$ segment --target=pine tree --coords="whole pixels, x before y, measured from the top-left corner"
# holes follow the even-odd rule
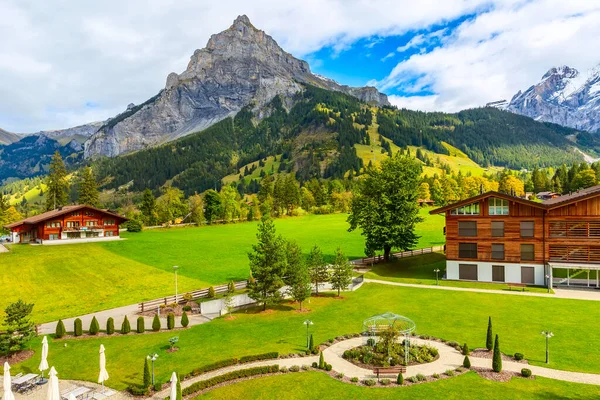
[[[148,358],[145,358],[143,376],[143,382],[144,388],[148,388],[152,383],[149,361]]]
[[[140,207],[140,212],[141,210],[143,218],[145,226],[153,226],[157,224],[156,200],[150,189],[146,188],[143,193],[142,203]]]
[[[95,316],[94,316],[90,324],[89,331],[87,332],[91,335],[96,335],[98,334],[100,329],[98,320],[97,320]]]
[[[125,316],[122,325],[121,330],[121,334],[127,334],[131,332],[131,328],[130,323],[127,316]]]
[[[114,319],[111,317],[110,316],[107,320],[106,327],[106,331],[107,335],[112,335],[114,332],[115,331],[114,326]]]
[[[308,270],[309,268],[310,279],[315,288],[316,293],[318,296],[318,288],[319,284],[329,281],[329,273],[327,265],[323,259],[321,250],[316,244],[311,250],[308,256],[307,262]]]
[[[29,318],[33,309],[34,304],[25,303],[22,299],[10,304],[5,310],[5,317],[3,323],[5,330],[0,333],[0,354],[11,354],[24,349],[27,344],[35,335],[36,331],[34,322]]]
[[[49,167],[49,171],[46,184],[47,184],[46,210],[51,210],[67,205],[68,200],[69,186],[67,178],[67,171],[60,153],[56,151],[53,156]]]
[[[61,338],[65,336],[66,332],[65,326],[62,320],[59,320],[56,327],[55,336],[57,338]]]
[[[352,264],[350,264],[340,248],[338,248],[336,252],[336,257],[334,262],[332,265],[332,270],[331,275],[329,280],[333,289],[338,291],[338,296],[340,296],[341,290],[347,290],[348,286],[352,283],[352,273],[353,269]]]
[[[263,310],[266,310],[267,305],[275,302],[279,300],[281,295],[279,291],[284,284],[283,278],[286,272],[286,262],[285,245],[284,241],[280,236],[276,234],[275,226],[270,216],[265,215],[258,227],[258,231],[257,235],[258,243],[253,246],[253,251],[248,254],[252,275],[256,281],[249,286],[249,297],[263,304]]]
[[[487,331],[486,346],[487,350],[490,351],[493,349],[493,339],[492,324],[491,315],[489,318]]]
[[[300,311],[302,309],[302,302],[310,296],[311,292],[311,285],[309,273],[300,248],[296,242],[289,241],[286,246],[287,272],[284,282],[287,284],[288,288],[287,292],[293,300],[299,302]]]
[[[156,315],[155,313],[152,325],[152,329],[154,332],[158,332],[161,328],[161,322],[159,317],[157,313]]]
[[[469,355],[465,355],[463,362],[463,367],[469,369],[471,366],[470,360],[468,356]]]
[[[137,333],[144,333],[145,331],[145,322],[144,317],[140,316],[139,316],[137,320],[137,325],[136,329]]]
[[[79,185],[79,204],[83,204],[88,205],[95,207],[99,207],[99,194],[97,186],[97,183],[92,170],[90,167],[85,167],[82,171],[80,180]]]
[[[501,353],[499,347],[499,339],[497,334],[496,333],[495,340],[493,351],[493,357],[492,368],[494,372],[501,372],[502,370],[502,360]]]
[[[184,311],[181,317],[181,324],[184,328],[188,326],[189,324],[189,319],[187,313]]]

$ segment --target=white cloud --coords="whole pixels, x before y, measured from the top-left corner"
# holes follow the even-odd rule
[[[492,10],[463,23],[449,38],[445,37],[443,45],[425,54],[416,54],[398,64],[387,77],[375,84],[382,90],[390,91],[399,88],[406,93],[432,92],[437,95],[412,96],[407,98],[392,97],[395,104],[408,107],[413,105],[427,109],[454,111],[483,105],[488,102],[503,99],[509,100],[518,90],[526,89],[537,82],[546,71],[553,66],[566,64],[579,69],[584,75],[587,70],[600,62],[600,8],[597,2],[585,1],[558,2],[551,0],[540,0],[532,2],[500,3]]]
[[[390,58],[394,57],[395,53],[396,52],[391,52],[389,53],[380,59],[380,61],[384,62],[385,61]]]
[[[420,34],[413,37],[404,45],[397,48],[397,51],[400,53],[404,52],[414,47],[420,46],[420,45],[424,43],[426,39],[425,35],[421,34]]]

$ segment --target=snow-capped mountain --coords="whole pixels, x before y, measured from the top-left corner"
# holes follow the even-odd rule
[[[584,75],[577,70],[567,66],[552,68],[543,76],[540,82],[532,86],[524,92],[519,91],[511,100],[507,107],[509,111],[534,118],[539,121],[550,122],[595,133],[600,131],[600,65]]]

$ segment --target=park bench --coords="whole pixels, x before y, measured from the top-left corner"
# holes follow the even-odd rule
[[[522,289],[520,290],[524,292],[527,285],[523,283],[508,283],[508,287],[512,292],[512,288]]]
[[[401,373],[406,373],[406,367],[404,366],[395,366],[393,367],[375,367],[373,371],[373,372],[377,377],[378,381],[380,376],[381,375],[397,375]]]

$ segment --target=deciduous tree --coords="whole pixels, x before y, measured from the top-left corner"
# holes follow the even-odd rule
[[[308,268],[312,284],[314,284],[316,293],[318,296],[318,286],[323,283],[329,281],[329,273],[328,268],[326,263],[323,259],[321,250],[316,244],[311,250],[308,256],[307,263]]]
[[[334,263],[331,266],[332,271],[329,280],[333,289],[338,291],[338,296],[340,296],[341,290],[346,290],[348,286],[352,283],[352,272],[353,270],[352,265],[345,256],[339,247],[336,251],[336,255]]]
[[[286,272],[285,282],[288,286],[287,292],[293,300],[299,302],[300,310],[302,310],[302,302],[310,296],[311,290],[311,282],[307,266],[303,259],[301,250],[297,243],[293,241],[288,241],[286,245],[287,274]]]

